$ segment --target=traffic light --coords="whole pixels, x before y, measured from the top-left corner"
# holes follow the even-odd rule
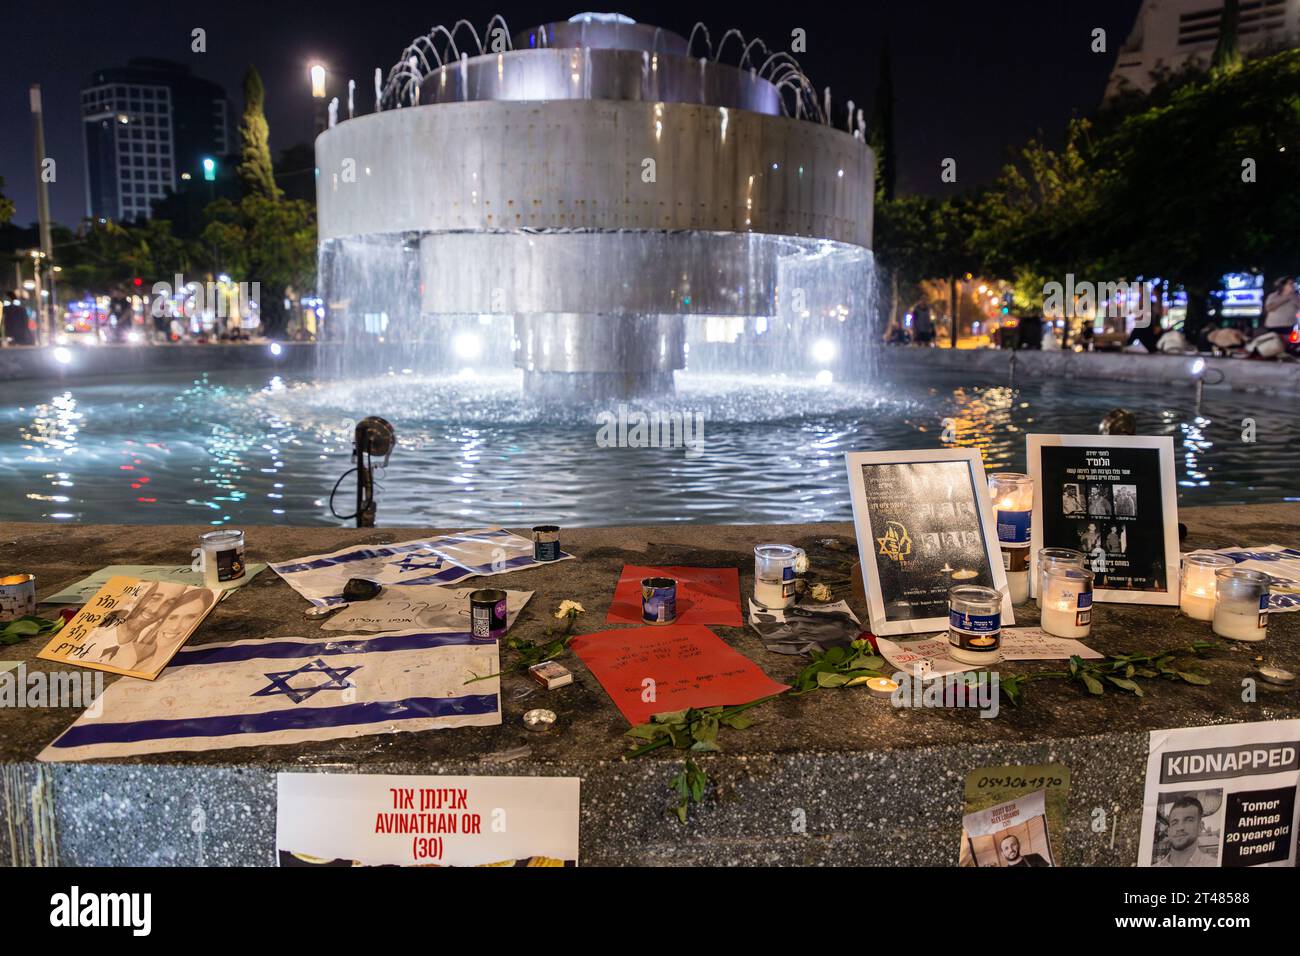
[[[204,157],[202,160],[203,173],[205,181],[215,181],[215,175],[216,165],[215,160],[209,157]]]

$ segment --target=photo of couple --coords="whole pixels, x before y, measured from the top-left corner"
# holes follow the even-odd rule
[[[150,680],[154,680],[220,599],[220,592],[173,582],[116,577],[109,580],[73,620],[68,627],[40,656],[55,660],[71,660],[79,665]]]

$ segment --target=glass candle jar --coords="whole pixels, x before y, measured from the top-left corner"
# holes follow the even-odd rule
[[[1216,598],[1216,571],[1222,568],[1235,566],[1235,562],[1227,556],[1218,554],[1192,554],[1183,559],[1180,589],[1180,611],[1194,620],[1210,622],[1213,618]]]
[[[995,663],[1000,659],[1002,594],[991,588],[975,585],[961,585],[949,589],[949,655],[960,662],[983,665]]]
[[[1080,551],[1062,548],[1044,548],[1039,551],[1037,557],[1037,575],[1036,590],[1040,612],[1045,607],[1042,599],[1045,586],[1045,575],[1049,570],[1059,567],[1073,567],[1082,570],[1085,566],[1085,555]]]
[[[1093,573],[1078,567],[1056,566],[1045,572],[1042,596],[1041,629],[1048,634],[1059,637],[1079,639],[1086,637],[1090,632],[1093,589]]]
[[[1029,556],[1031,519],[1033,503],[1033,481],[1031,477],[1018,473],[1003,472],[990,475],[989,483],[1010,599],[1013,605],[1023,604],[1029,597]]]
[[[1235,567],[1218,568],[1215,573],[1216,585],[1216,598],[1212,622],[1213,633],[1226,638],[1242,641],[1261,641],[1266,637],[1270,578],[1264,572]]]
[[[200,548],[192,552],[196,560],[192,567],[203,573],[203,586],[210,589],[223,590],[235,587],[243,582],[245,575],[245,537],[243,531],[232,529],[224,529],[203,534],[200,539]]]
[[[781,609],[793,606],[796,600],[796,577],[800,558],[805,556],[803,549],[784,544],[768,543],[754,547],[755,568],[754,600],[764,608]]]

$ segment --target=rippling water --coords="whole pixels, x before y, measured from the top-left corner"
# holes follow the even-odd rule
[[[1300,400],[1210,391],[1198,412],[1191,390],[1073,382],[1028,383],[1020,388],[974,387],[940,377],[879,383],[876,387],[827,386],[781,378],[695,378],[679,375],[678,395],[670,401],[629,404],[625,410],[703,416],[702,440],[691,448],[599,447],[600,413],[619,416],[618,404],[546,409],[521,398],[515,377],[439,379],[400,374],[356,382],[323,383],[244,372],[158,377],[143,385],[118,380],[68,385],[16,381],[0,385],[0,519],[128,523],[339,524],[327,504],[334,481],[348,469],[354,420],[369,413],[392,421],[401,442],[377,487],[379,525],[461,526],[493,522],[515,527],[550,522],[571,526],[669,522],[772,523],[849,519],[851,515],[843,457],[844,451],[971,445],[982,449],[989,470],[1022,470],[1026,432],[1093,433],[1105,412],[1120,405],[1138,412],[1141,432],[1173,435],[1177,449],[1180,500],[1187,505],[1300,499]],[[354,487],[348,480],[341,486],[335,508],[350,514]],[[1255,443],[1242,442],[1244,419],[1255,420]]]

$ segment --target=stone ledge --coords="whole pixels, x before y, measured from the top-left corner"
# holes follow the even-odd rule
[[[520,702],[511,695],[528,682],[516,674],[503,679],[503,725],[295,745],[170,754],[93,763],[38,765],[34,755],[76,717],[70,710],[0,710],[0,835],[0,863],[55,859],[66,865],[273,864],[276,771],[573,775],[583,777],[581,849],[585,864],[885,863],[951,865],[957,857],[963,774],[988,765],[1061,762],[1071,770],[1066,860],[1074,864],[1130,865],[1136,857],[1147,735],[1153,729],[1300,717],[1300,691],[1261,692],[1258,704],[1240,701],[1240,680],[1251,672],[1258,649],[1225,643],[1199,668],[1215,681],[1208,687],[1155,683],[1144,700],[1117,694],[1094,699],[1056,681],[1031,686],[1026,705],[985,721],[972,711],[900,711],[858,692],[832,691],[770,702],[752,712],[762,722],[746,731],[723,731],[722,752],[702,758],[716,787],[684,828],[666,814],[669,778],[681,767],[681,753],[660,750],[636,761],[622,760],[624,721],[586,668],[572,660],[575,685]],[[829,537],[852,541],[850,524],[774,526],[670,526],[565,530],[562,540],[581,560],[503,576],[501,582],[538,591],[513,632],[536,637],[560,599],[575,598],[588,608],[579,630],[599,631],[623,563],[738,566],[743,594],[752,584],[752,544],[781,539],[809,548],[815,568],[842,554],[818,544]],[[109,563],[175,563],[186,555],[200,527],[122,527],[9,524],[0,537],[0,566],[34,570],[43,595]],[[302,615],[305,602],[269,571],[217,607],[192,643],[319,633]],[[1300,504],[1183,510],[1190,548],[1293,541],[1300,530]],[[1100,605],[1089,644],[1102,653],[1169,648],[1209,634],[1169,609]],[[418,529],[249,528],[250,557],[277,560],[361,542],[397,541],[421,535]],[[713,629],[777,679],[790,679],[802,662],[767,652],[750,629]],[[1300,657],[1300,613],[1275,616],[1266,652],[1292,667]],[[544,697],[564,724],[559,732],[539,738],[520,727],[520,715]],[[1114,842],[1090,831],[1092,809],[1120,807]],[[3,649],[4,658],[31,660],[40,644],[29,641]],[[510,763],[482,759],[527,744],[531,753]],[[202,840],[189,827],[196,807],[207,817]],[[791,831],[796,807],[807,815],[807,834]],[[1036,611],[1024,608],[1017,622],[1035,624]],[[1008,664],[1026,672],[1053,664]]]
[[[1275,394],[1300,395],[1300,362],[1218,358],[1211,356],[1058,351],[978,349],[972,350],[911,347],[890,347],[874,350],[878,372],[884,375],[940,370],[985,378],[995,384],[1007,384],[1014,380],[1068,379],[1135,382],[1151,385],[1193,386],[1192,366],[1200,358],[1206,365],[1206,387]]]

